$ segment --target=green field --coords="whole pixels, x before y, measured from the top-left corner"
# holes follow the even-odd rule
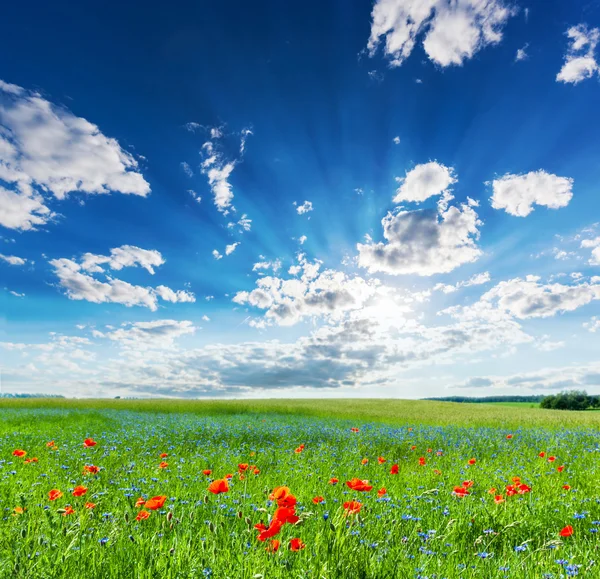
[[[598,413],[549,411],[519,406],[388,400],[210,401],[29,399],[0,401],[0,577],[35,578],[282,578],[501,578],[595,577],[600,519]],[[271,491],[286,485],[295,499],[286,498],[281,512]],[[209,493],[211,482],[231,475],[226,493]],[[365,490],[351,489],[346,483],[352,479],[367,480]],[[273,533],[260,541],[261,523]],[[98,472],[84,473],[85,465],[98,467]],[[360,502],[360,511],[353,514],[351,502]],[[84,447],[85,438],[93,438],[95,446]],[[571,536],[559,536],[564,528],[572,528]],[[305,547],[292,551],[293,539]]]

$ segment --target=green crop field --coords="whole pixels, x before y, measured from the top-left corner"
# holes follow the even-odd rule
[[[597,577],[600,518],[598,413],[548,411],[521,406],[386,400],[312,400],[210,401],[30,399],[0,401],[0,577],[35,578],[325,578],[524,578]]]

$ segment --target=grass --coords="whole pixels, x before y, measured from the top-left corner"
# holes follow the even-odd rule
[[[562,412],[494,405],[472,405],[422,401],[341,400],[297,401],[158,401],[154,400],[2,400],[0,406],[0,578],[182,578],[243,579],[312,578],[316,579],[467,578],[598,576],[595,565],[600,525],[598,414]],[[267,552],[270,541],[260,542],[255,525],[274,516],[276,505],[268,499],[271,490],[285,484],[297,498],[298,524],[286,523],[275,538],[282,542],[278,552]],[[165,505],[138,522],[137,499],[165,495]],[[229,491],[218,495],[208,492],[209,481],[232,474]],[[354,477],[371,481],[372,491],[353,491],[344,483]],[[515,476],[531,490],[509,497],[506,488]],[[343,503],[353,500],[363,503],[359,514],[344,515]],[[291,538],[300,538],[307,546],[296,553],[288,548]],[[97,475],[83,475],[84,464],[101,467]],[[575,529],[571,537],[560,537],[558,532],[569,524]],[[83,497],[70,494],[80,484],[89,489]],[[48,492],[56,488],[64,495],[50,502]],[[82,444],[85,437],[93,437],[97,445],[87,448]],[[469,494],[459,498],[452,490],[462,486]],[[12,456],[15,448],[28,451],[25,457]],[[398,474],[390,474],[392,464],[398,464]],[[311,500],[318,495],[325,499],[317,505]],[[503,495],[504,502],[495,504],[495,495]],[[68,505],[76,512],[64,516]]]
[[[378,399],[314,399],[214,400],[178,400],[159,399],[143,400],[87,399],[53,399],[34,398],[30,399],[0,399],[0,408],[31,409],[96,410],[123,410],[137,412],[172,413],[188,413],[205,416],[272,414],[302,416],[320,418],[333,418],[345,420],[361,420],[365,422],[379,422],[391,425],[408,424],[480,426],[541,427],[550,429],[600,427],[600,413],[543,410],[538,407],[530,408],[530,404],[511,406],[510,413],[501,404],[471,404],[416,400]]]

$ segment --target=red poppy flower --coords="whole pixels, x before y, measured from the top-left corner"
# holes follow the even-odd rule
[[[453,494],[459,497],[463,497],[470,494],[466,488],[462,486],[455,486],[453,490]]]
[[[565,467],[564,466],[564,465],[562,465],[557,467],[557,471],[560,473],[561,471],[562,473]]]
[[[384,464],[386,461],[387,460],[383,457],[379,456],[378,459],[378,463],[380,464]]]
[[[350,431],[355,433],[359,432],[359,428],[353,427],[349,429],[352,430]]]
[[[476,459],[474,458],[472,458],[468,460],[468,464],[470,465],[474,465],[476,463]]]
[[[443,473],[438,469],[434,469],[433,472],[436,475],[440,475]]]
[[[253,474],[258,475],[260,473],[260,469],[258,467],[254,467],[253,472],[252,470]]]
[[[338,483],[339,481],[340,480],[334,477],[329,480],[329,484],[334,485]]]
[[[202,471],[203,474],[207,476],[208,476],[213,472],[209,469],[206,469]]]
[[[304,542],[299,538],[294,538],[290,540],[289,544],[292,551],[299,551],[305,548],[306,546]]]
[[[299,517],[295,515],[295,507],[278,507],[274,514],[274,519],[280,520],[283,524],[287,523],[291,524],[295,524],[299,519]]]
[[[83,471],[84,474],[98,474],[100,468],[96,466],[92,465],[85,465]]]
[[[506,488],[506,492],[507,496],[512,496],[516,494],[517,492],[517,490],[514,485],[507,485]]]
[[[151,510],[157,510],[163,507],[164,504],[167,497],[165,496],[156,496],[151,498],[145,502],[144,507]]]
[[[416,450],[416,446],[414,445],[410,447],[411,452],[412,451]]]
[[[495,495],[494,498],[494,502],[497,504],[499,504],[505,501],[505,500],[502,495]]]
[[[474,482],[475,481],[469,480],[465,480],[467,481],[463,481],[462,486],[465,488],[469,488],[473,486]]]
[[[571,486],[567,484],[566,484],[561,487],[565,490],[570,490],[571,488]]]
[[[95,441],[91,438],[86,438],[83,443],[84,447],[93,447],[98,443]]]
[[[23,457],[28,453],[24,450],[20,449],[15,449],[12,453],[12,455],[17,457],[19,458]]]
[[[13,515],[14,516],[23,514],[25,511],[27,509],[19,506],[13,509],[14,512]]]
[[[227,479],[217,479],[210,483],[208,487],[208,491],[214,494],[218,494],[230,491],[229,490],[229,485]]]
[[[556,459],[556,457],[554,456],[549,456],[548,458],[548,462],[554,462]]]
[[[367,492],[372,490],[373,486],[368,484],[368,480],[362,480],[358,478],[354,478],[346,482],[347,486],[351,489],[357,491],[363,492]]]
[[[387,492],[386,488],[382,487],[382,488],[378,490],[377,494],[379,498],[383,497]]]
[[[424,457],[420,457],[419,460],[419,464],[420,466],[424,466],[426,465],[426,461]]]
[[[72,514],[76,512],[75,511],[70,505],[67,505],[65,508],[63,514],[62,512],[62,516],[67,516]]]
[[[59,490],[58,489],[54,489],[48,492],[48,497],[50,501],[53,501],[58,499],[62,497],[63,493]]]
[[[569,537],[573,535],[574,531],[572,526],[570,525],[566,525],[559,533],[560,537]]]
[[[87,487],[80,485],[78,486],[77,486],[73,489],[72,494],[73,496],[78,497],[85,495],[87,493],[88,489]]]
[[[298,454],[302,453],[304,449],[304,445],[301,445],[295,449],[294,451],[297,455]]]
[[[276,501],[279,507],[292,507],[296,505],[297,501],[296,497],[291,493],[290,489],[286,486],[281,486],[275,488],[269,496],[269,500]]]
[[[343,504],[343,507],[347,514],[355,514],[359,513],[362,508],[362,504],[360,502],[356,501],[348,501]]]
[[[263,542],[267,539],[279,534],[284,524],[284,522],[277,518],[273,518],[268,528],[263,525],[262,523],[254,526],[257,530],[261,531],[257,537],[259,541]]]
[[[138,521],[144,520],[149,518],[151,513],[150,512],[145,510],[142,510],[137,514],[136,519]]]
[[[248,468],[249,465],[246,463],[241,463],[239,464],[238,465],[238,472],[245,472]]]
[[[280,546],[280,541],[274,538],[266,548],[267,551],[272,553],[277,552]]]
[[[365,465],[369,462],[368,458],[364,458],[361,460],[361,464]]]
[[[508,434],[507,436],[506,434],[506,439],[510,440],[511,438],[512,440],[513,436],[512,434]]]
[[[38,458],[37,457],[33,457],[31,458],[25,459],[24,463],[27,464],[32,463],[36,463],[38,462]]]
[[[390,471],[390,474],[395,475],[397,475],[399,472],[399,465],[397,464],[393,464]]]
[[[159,467],[157,468],[163,469],[167,468],[169,466],[167,462],[163,461],[159,464]]]
[[[92,510],[91,509],[95,508],[96,504],[92,502],[86,502],[84,506],[87,510],[88,509]]]
[[[232,479],[233,478],[233,474],[226,474],[224,478],[228,480]]]
[[[546,455],[546,453],[542,451],[543,452],[540,452],[538,456],[541,458],[544,458]]]
[[[517,493],[519,494],[523,494],[527,493],[531,491],[531,487],[530,487],[526,484],[523,483],[523,484],[518,485],[517,489]]]
[[[431,453],[432,451],[431,447],[430,449],[429,447],[427,450],[427,453]]]
[[[160,454],[159,457],[160,458],[164,458],[168,457],[168,453],[164,453],[164,452]]]
[[[47,448],[48,447],[52,447],[55,446],[55,441],[53,440],[46,443]]]
[[[138,508],[144,506],[144,505],[146,501],[144,498],[140,497],[141,498],[138,498],[135,504],[136,507]]]
[[[321,496],[317,496],[313,498],[312,501],[315,504],[319,504],[323,502],[324,502],[324,498]]]

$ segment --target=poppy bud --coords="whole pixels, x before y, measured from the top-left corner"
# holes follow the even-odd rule
[[[25,538],[27,534],[27,531],[24,527],[21,531],[21,537],[24,538]]]
[[[215,525],[211,522],[213,521],[209,522],[209,529],[211,532],[215,532]]]
[[[335,526],[332,521],[331,523],[330,521],[330,530],[333,532],[337,531],[336,530]]]
[[[129,516],[127,512],[124,514],[124,518],[126,522],[129,522]]]
[[[243,515],[242,511],[238,511],[237,516],[240,520],[243,516]]]
[[[173,526],[175,526],[171,523],[169,527],[169,530],[173,530]]]
[[[246,517],[245,520],[246,524],[250,526],[252,522],[250,518],[251,517]]]
[[[174,553],[175,549],[173,548],[172,547],[169,551],[170,554],[172,555]]]
[[[167,521],[171,521],[173,517],[173,515],[172,511],[169,511],[167,514],[166,519],[167,517]]]
[[[204,500],[203,498],[204,502],[204,503],[208,504],[209,500],[208,495],[205,495]]]

